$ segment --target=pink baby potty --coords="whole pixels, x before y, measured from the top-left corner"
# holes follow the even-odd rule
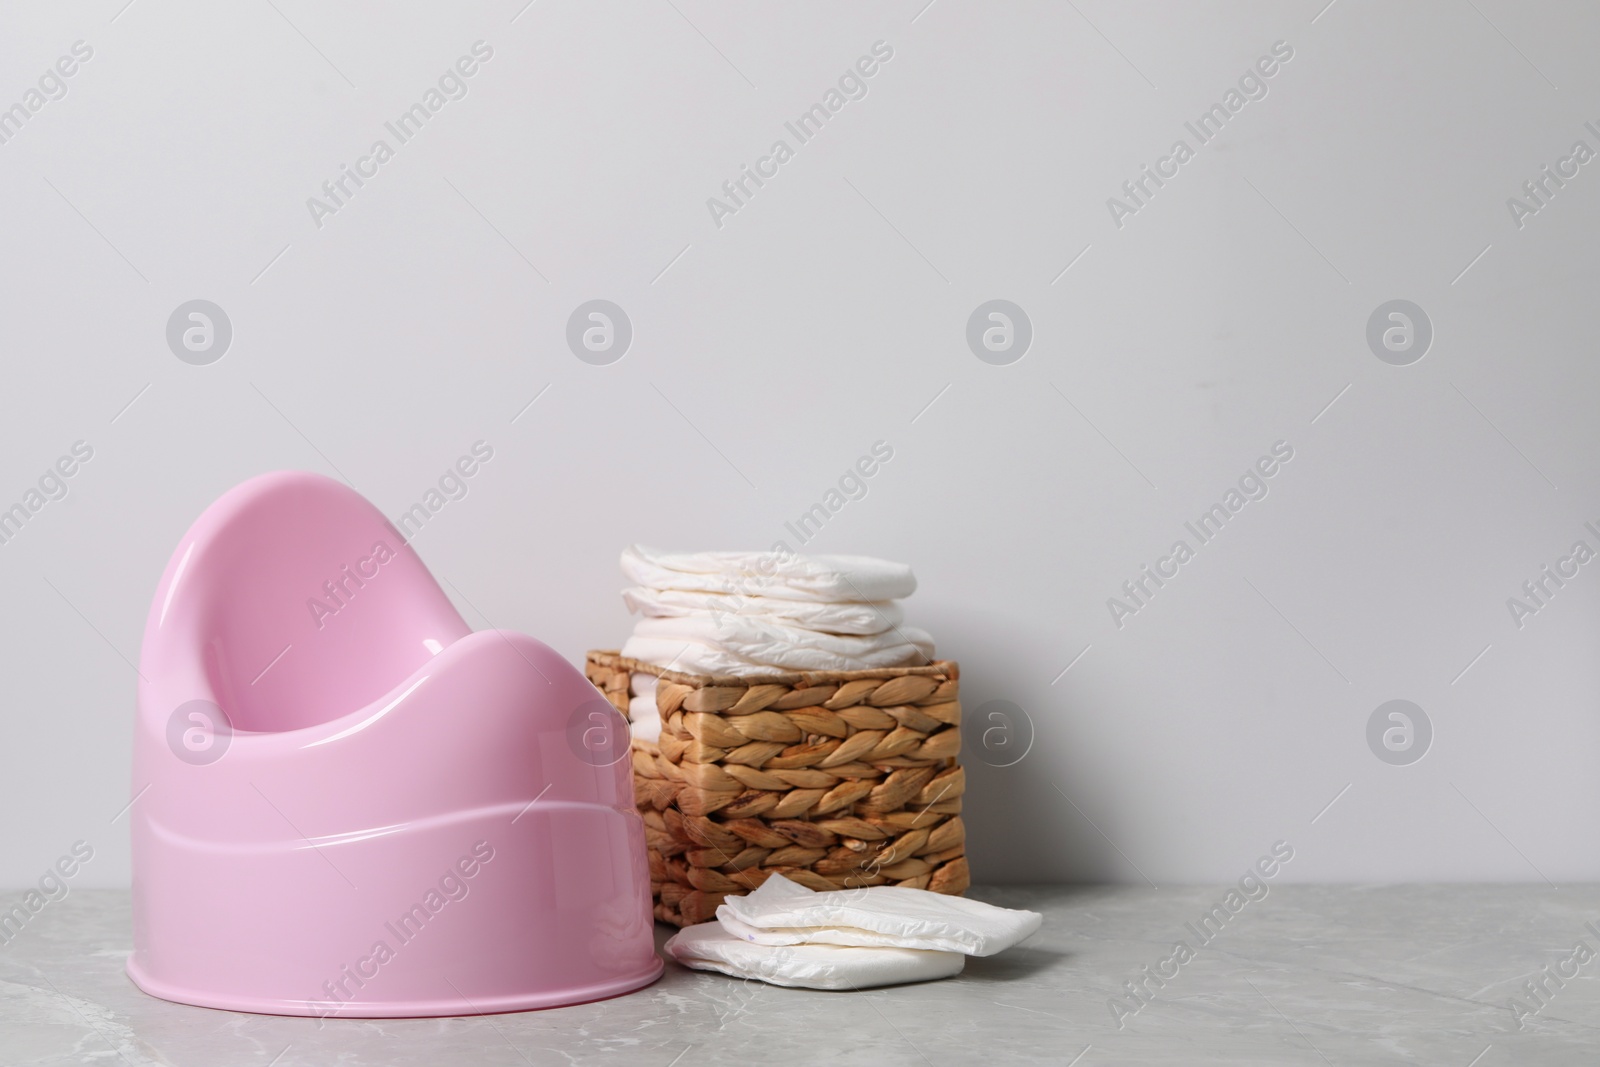
[[[134,950],[127,971],[140,988],[160,998],[209,1007],[277,1014],[353,1017],[460,1015],[565,1005],[625,993],[657,979],[644,829],[634,809],[626,725],[582,675],[543,643],[511,630],[471,631],[417,556],[380,512],[357,493],[320,475],[281,471],[255,478],[229,491],[202,514],[179,543],[156,591],[144,637],[133,767]]]

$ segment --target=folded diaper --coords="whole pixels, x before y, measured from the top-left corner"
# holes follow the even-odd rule
[[[1011,947],[1039,929],[1043,916],[915,889],[886,886],[818,893],[774,873],[750,895],[729,898],[717,909],[718,920],[683,929],[664,945],[668,954],[686,966],[779,985],[826,989],[860,989],[947,977],[960,973],[966,955],[988,956]]]
[[[776,647],[760,661],[747,659],[721,646],[691,639],[641,636],[635,633],[622,647],[621,655],[687,673],[718,674],[742,677],[769,674],[776,670],[852,670],[926,664],[930,660],[928,645],[909,643],[894,645],[855,657],[849,657],[817,648]]]
[[[670,553],[635,545],[622,552],[622,572],[632,583],[652,589],[705,592],[822,602],[887,600],[911,595],[917,582],[908,565],[869,557],[853,556],[789,556],[785,559],[772,553],[723,551],[692,553]]]
[[[884,886],[826,892],[814,891],[775,874],[749,895],[728,898],[717,910],[718,919],[730,935],[761,946],[827,945],[850,946],[885,946],[989,956],[1013,946],[1040,929],[1043,917],[1037,912],[1001,908],[978,901],[915,889]]]
[[[742,616],[699,616],[641,619],[633,629],[637,637],[694,641],[718,647],[740,659],[779,666],[804,658],[813,663],[820,657],[831,657],[831,667],[810,669],[856,669],[860,666],[896,666],[908,662],[906,646],[913,646],[916,653],[908,658],[920,664],[930,661],[934,648],[931,635],[915,627],[901,627],[871,635],[832,634],[790,625],[779,621]]]
[[[895,600],[827,602],[795,600],[774,597],[650,588],[636,585],[622,592],[629,611],[651,617],[708,616],[715,619],[731,616],[750,616],[765,620],[784,622],[811,630],[840,634],[879,634],[900,625],[904,619],[903,607]]]
[[[629,724],[630,736],[653,743],[658,741],[661,728],[661,721],[656,701],[657,676],[643,672],[633,672],[630,676]]]
[[[760,980],[774,985],[832,990],[852,990],[944,978],[959,974],[966,958],[961,953],[897,948],[859,948],[820,944],[805,944],[776,948],[752,944],[727,932],[718,921],[683,928],[664,945],[666,953],[678,962],[693,969],[715,971],[735,977]]]

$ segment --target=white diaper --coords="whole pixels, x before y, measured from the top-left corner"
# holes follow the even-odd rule
[[[750,895],[728,898],[718,907],[717,917],[731,935],[760,946],[808,945],[891,946],[989,956],[1013,946],[1040,929],[1043,917],[1037,912],[1007,909],[972,900],[915,889],[886,886],[817,892],[774,874]]]
[[[960,953],[898,948],[859,948],[811,944],[774,948],[752,944],[730,934],[716,921],[685,928],[673,936],[664,947],[668,955],[685,966],[783,986],[833,990],[855,990],[944,978],[961,973],[966,958]]]
[[[630,679],[629,722],[631,736],[654,743],[658,741],[662,725],[657,705],[655,692],[658,680],[655,675],[642,672],[631,672]]]
[[[898,644],[857,657],[845,657],[819,648],[786,648],[760,662],[749,660],[723,647],[692,639],[648,637],[635,634],[621,648],[621,655],[681,672],[746,677],[771,673],[775,670],[806,671],[855,670],[928,664],[930,657],[924,646],[916,644]]]
[[[887,600],[908,596],[916,589],[916,579],[908,565],[870,557],[854,556],[789,556],[786,561],[774,553],[732,552],[667,553],[635,544],[624,551],[621,560],[623,574],[634,584],[652,589],[705,592],[822,602]]]
[[[743,616],[791,624],[811,630],[842,634],[878,634],[900,625],[904,619],[903,607],[895,600],[868,602],[855,601],[828,603],[762,596],[661,589],[634,586],[623,591],[624,600],[630,612],[653,617],[706,616],[712,617]]]
[[[808,653],[825,653],[841,663],[865,663],[872,656],[889,651],[898,657],[905,646],[912,645],[922,652],[922,664],[930,661],[935,647],[930,633],[908,625],[872,635],[849,635],[820,632],[791,625],[777,620],[729,615],[718,617],[696,616],[639,619],[633,633],[644,638],[679,639],[717,646],[736,656],[752,662],[782,665]]]

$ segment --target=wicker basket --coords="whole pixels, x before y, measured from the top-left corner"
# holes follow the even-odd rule
[[[838,672],[775,673],[753,678],[694,675],[663,669],[606,651],[588,654],[586,676],[626,715],[631,671],[658,675],[656,699],[663,723],[659,744],[633,739],[635,800],[645,822],[656,918],[680,926],[709,921],[724,897],[750,892],[775,871],[816,891],[893,884],[958,895],[970,885],[960,810],[965,776],[956,759],[960,744],[957,664],[943,660],[921,667]]]

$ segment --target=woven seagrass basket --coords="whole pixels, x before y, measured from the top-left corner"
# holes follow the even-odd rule
[[[656,702],[663,722],[659,743],[632,740],[636,803],[645,823],[656,918],[682,927],[711,920],[724,897],[750,892],[775,872],[818,891],[893,884],[959,895],[970,885],[960,810],[965,774],[956,761],[959,745],[958,666],[945,660],[919,667],[837,672],[780,672],[749,678],[686,674],[643,663],[609,651],[590,651],[585,674],[626,716],[631,671],[657,675]]]

